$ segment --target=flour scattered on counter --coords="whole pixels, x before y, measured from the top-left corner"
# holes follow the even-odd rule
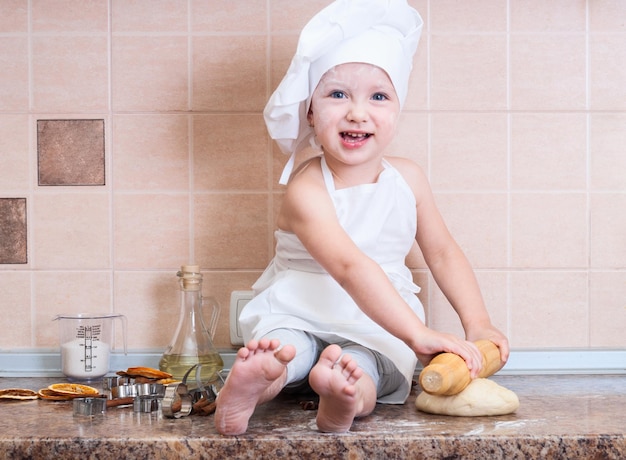
[[[397,420],[397,424],[404,426],[412,426],[410,427],[425,426],[430,424],[421,421],[407,420]]]
[[[504,422],[497,422],[496,421],[494,429],[509,428],[517,428],[524,427],[526,423],[526,421],[506,421]]]
[[[314,419],[312,425],[310,422],[297,424],[292,424],[288,426],[280,427],[276,427],[272,429],[272,433],[279,433],[286,432],[291,433],[299,431],[306,432],[316,428]]]
[[[478,435],[484,432],[484,425],[481,425],[481,426],[470,431],[466,433],[465,432],[465,436],[469,436]]]

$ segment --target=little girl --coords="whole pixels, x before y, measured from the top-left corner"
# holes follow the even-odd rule
[[[420,15],[403,0],[338,0],[317,14],[303,29],[296,54],[285,77],[270,100],[264,113],[270,134],[291,157],[280,181],[288,182],[277,224],[275,257],[254,286],[255,296],[241,312],[240,322],[247,345],[238,351],[236,360],[216,403],[215,428],[224,435],[244,434],[256,406],[275,397],[284,387],[297,388],[308,384],[320,397],[316,423],[321,432],[343,432],[349,430],[355,418],[372,413],[377,402],[403,404],[408,397],[418,358],[425,365],[439,352],[455,352],[465,360],[473,378],[481,369],[481,354],[471,341],[487,338],[499,346],[503,363],[509,354],[507,338],[492,325],[471,267],[447,229],[437,209],[426,176],[412,160],[382,155],[394,137],[422,25]],[[426,328],[416,285],[404,260],[416,241],[432,274],[460,317],[467,340]],[[313,143],[322,153],[305,161],[294,170],[295,155]]]

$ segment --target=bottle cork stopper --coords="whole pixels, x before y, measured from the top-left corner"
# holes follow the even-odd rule
[[[202,276],[200,272],[200,265],[182,265],[181,270],[178,274],[182,282],[182,286],[184,290],[191,291],[200,291],[200,283],[202,279]]]
[[[198,265],[182,265],[181,268],[181,272],[186,273],[200,273],[200,266]]]

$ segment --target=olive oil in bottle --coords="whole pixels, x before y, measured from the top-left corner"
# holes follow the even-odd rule
[[[200,374],[202,383],[209,383],[217,380],[217,375],[223,368],[223,360],[213,345],[212,336],[214,332],[219,314],[219,304],[213,299],[210,330],[206,327],[202,313],[203,302],[202,291],[202,276],[199,265],[184,265],[178,273],[180,289],[180,315],[178,323],[173,339],[161,358],[159,365],[160,370],[172,374],[175,379],[181,380],[190,368],[197,364],[201,365]],[[195,371],[191,371],[187,381],[193,382],[195,377]]]
[[[180,355],[164,355],[159,363],[160,369],[164,371],[172,374],[174,378],[181,379],[190,368],[197,364],[201,364],[200,374],[202,383],[215,382],[218,378],[217,374],[223,369],[223,361],[221,357],[217,354],[196,357]],[[193,382],[195,375],[195,369],[188,376],[188,382]]]

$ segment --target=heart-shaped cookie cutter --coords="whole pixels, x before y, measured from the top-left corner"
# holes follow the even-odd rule
[[[187,416],[191,413],[194,401],[192,395],[189,391],[187,384],[187,379],[192,370],[196,368],[196,381],[200,386],[201,384],[199,380],[201,365],[197,364],[189,369],[185,374],[181,383],[174,383],[166,385],[164,397],[162,403],[162,412],[164,417],[171,418],[179,418]]]

